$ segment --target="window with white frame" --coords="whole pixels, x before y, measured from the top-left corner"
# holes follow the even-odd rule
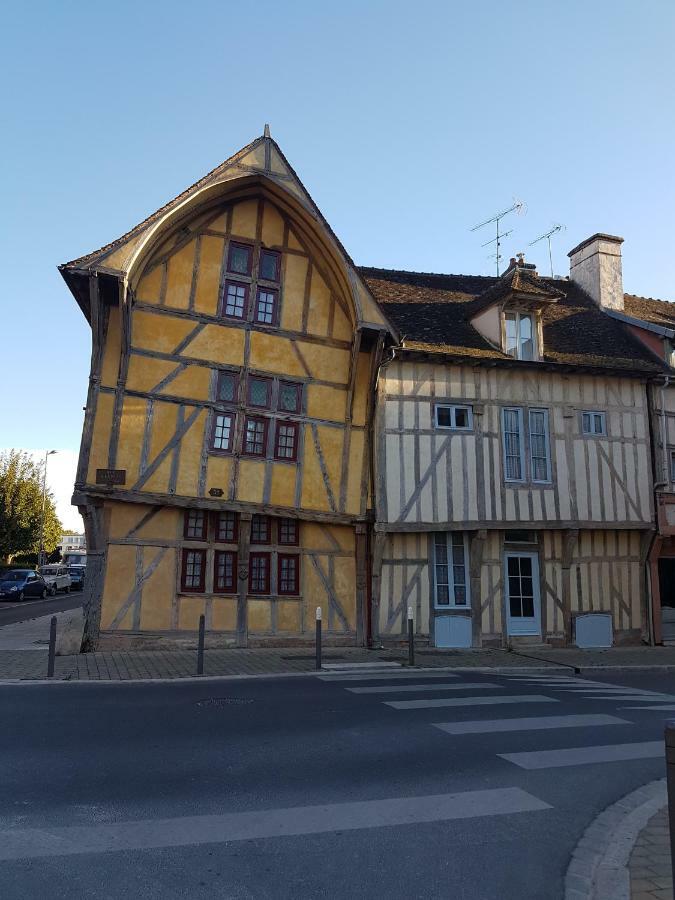
[[[523,410],[519,408],[504,408],[502,417],[503,437],[504,464],[505,480],[510,481],[521,481],[525,480],[523,420]]]
[[[505,353],[519,360],[534,360],[538,358],[536,317],[530,313],[506,311],[504,315],[504,321]]]
[[[551,481],[550,462],[550,454],[548,430],[548,409],[529,409],[529,438],[530,460],[531,466],[530,473],[532,482],[547,482]]]
[[[469,608],[468,562],[468,548],[466,536],[461,532],[439,532],[434,535],[435,607],[440,608]]]
[[[473,426],[472,417],[472,407],[465,405],[453,405],[437,404],[435,408],[435,424],[437,428],[457,430],[471,430]]]
[[[502,411],[502,426],[504,469],[504,477],[506,482],[518,482],[549,483],[551,479],[551,457],[549,433],[549,415],[547,409],[524,409],[520,407],[505,407]]]
[[[589,436],[606,434],[606,417],[605,413],[600,411],[585,410],[581,412],[582,433]]]

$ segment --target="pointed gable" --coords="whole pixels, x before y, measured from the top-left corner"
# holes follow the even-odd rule
[[[158,242],[169,226],[179,221],[189,213],[196,214],[201,204],[220,193],[224,196],[229,188],[233,191],[242,186],[257,183],[271,191],[277,198],[284,197],[303,218],[309,242],[328,250],[341,269],[354,305],[357,327],[367,326],[395,333],[395,329],[388,321],[359,274],[349,255],[327,222],[277,144],[270,136],[266,125],[264,136],[257,138],[122,236],[99,249],[60,266],[60,272],[87,315],[87,295],[86,282],[90,273],[101,272],[114,275],[123,280],[129,279],[147,247]]]

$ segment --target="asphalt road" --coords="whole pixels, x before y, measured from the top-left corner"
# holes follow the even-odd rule
[[[71,591],[70,594],[58,594],[43,600],[25,600],[21,603],[8,601],[0,601],[0,626],[13,624],[42,616],[77,608],[83,604],[83,591]]]
[[[0,896],[4,898],[295,898],[451,898],[457,900],[544,900],[563,897],[563,877],[574,846],[590,821],[605,807],[636,788],[664,775],[662,748],[663,721],[675,710],[675,677],[661,674],[580,679],[563,673],[532,678],[479,674],[428,677],[395,673],[377,677],[372,673],[324,680],[308,677],[136,685],[85,683],[0,686]]]

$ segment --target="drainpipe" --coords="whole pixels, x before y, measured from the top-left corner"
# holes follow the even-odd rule
[[[665,374],[663,383],[661,386],[661,405],[660,420],[661,440],[663,457],[663,480],[655,482],[654,489],[669,485],[670,477],[667,443],[666,413],[665,408],[665,392],[671,381],[671,376]]]
[[[659,534],[659,509],[657,499],[657,489],[670,486],[670,470],[667,445],[667,436],[665,392],[671,382],[671,376],[665,375],[661,387],[661,408],[659,417],[661,446],[661,479],[654,482],[655,525],[656,529],[647,557],[648,562],[647,573],[649,608],[649,619],[651,643],[656,646],[662,644],[662,631],[660,585],[658,563],[661,553],[664,538]]]

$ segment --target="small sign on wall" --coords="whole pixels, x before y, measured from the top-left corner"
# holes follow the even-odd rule
[[[223,489],[219,488],[210,488],[209,491],[209,495],[213,497],[222,497],[224,493]]]
[[[96,469],[96,484],[105,485],[123,485],[126,481],[126,470],[116,469]]]

